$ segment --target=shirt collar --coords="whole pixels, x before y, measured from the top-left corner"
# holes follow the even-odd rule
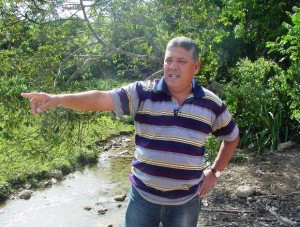
[[[192,86],[193,96],[196,98],[200,98],[204,96],[205,95],[203,89],[201,85],[199,85],[195,79],[194,77],[192,81]],[[156,87],[156,91],[159,92],[169,93],[168,92],[168,88],[166,83],[164,79],[162,77],[158,82]]]

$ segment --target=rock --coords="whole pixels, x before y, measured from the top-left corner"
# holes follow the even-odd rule
[[[56,178],[51,178],[50,180],[50,184],[57,184],[58,182]]]
[[[208,207],[208,202],[207,197],[203,197],[201,201],[203,206],[206,207]]]
[[[68,175],[66,179],[70,179],[69,180],[75,179],[75,175],[71,173],[71,174]]]
[[[21,199],[29,200],[31,197],[32,192],[31,191],[26,189],[27,190],[22,190],[24,191],[20,192],[19,197]]]
[[[242,185],[244,186],[239,186],[236,191],[236,195],[239,197],[243,198],[247,198],[254,194],[256,190],[255,189],[254,187],[247,185]]]
[[[50,187],[52,185],[50,180],[46,180],[48,181],[42,182],[41,187]]]
[[[30,183],[26,183],[24,186],[25,189],[30,189],[31,188],[31,184]]]
[[[256,170],[255,173],[256,176],[260,177],[265,174],[264,172],[260,170]]]
[[[278,145],[277,150],[279,151],[283,151],[288,150],[293,148],[294,144],[294,142],[290,141],[286,141],[288,142],[281,143]]]
[[[108,209],[104,208],[99,208],[95,209],[98,214],[105,214]]]
[[[84,209],[85,210],[89,211],[93,209],[92,208],[91,206],[85,206]]]
[[[127,195],[125,194],[121,195],[119,195],[114,197],[114,200],[120,202],[124,201],[126,199]]]
[[[51,178],[55,178],[60,180],[63,179],[63,175],[62,171],[58,170],[53,170],[52,172],[51,170],[50,176]]]

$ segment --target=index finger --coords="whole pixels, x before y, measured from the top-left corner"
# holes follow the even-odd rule
[[[21,96],[25,98],[37,98],[41,95],[38,93],[21,93]]]

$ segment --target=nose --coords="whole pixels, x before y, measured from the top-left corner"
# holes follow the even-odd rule
[[[177,63],[173,61],[173,62],[170,63],[169,66],[170,69],[177,69],[178,68],[178,64]]]

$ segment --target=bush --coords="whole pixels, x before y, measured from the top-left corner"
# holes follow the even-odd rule
[[[286,98],[285,93],[275,86],[273,85],[282,83],[284,77],[283,70],[275,63],[261,58],[252,63],[249,59],[244,59],[239,62],[236,67],[231,70],[232,80],[225,88],[223,100],[226,100],[226,104],[233,115],[239,126],[241,135],[240,147],[250,149],[258,155],[267,150],[276,150],[278,143],[286,140],[288,128],[288,122],[281,119],[290,119],[290,110],[284,103]]]

